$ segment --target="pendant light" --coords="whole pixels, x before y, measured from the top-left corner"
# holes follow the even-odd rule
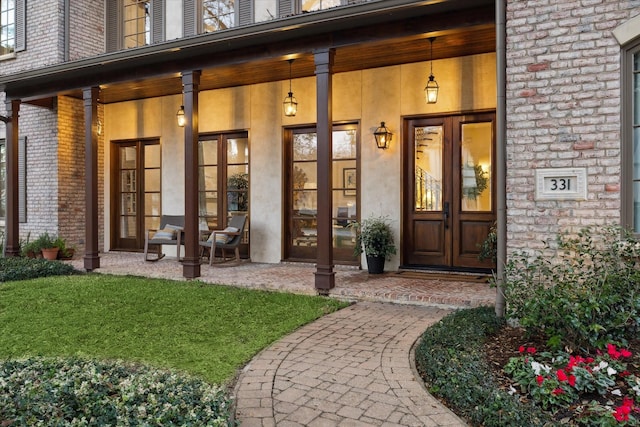
[[[438,84],[435,80],[433,73],[433,43],[436,37],[432,37],[428,40],[430,40],[431,49],[430,56],[430,66],[431,72],[426,87],[424,88],[426,100],[427,104],[435,104],[437,101],[439,88]]]
[[[289,59],[289,69],[290,73],[289,80],[289,90],[288,95],[285,99],[283,103],[284,115],[288,117],[292,117],[296,115],[297,111],[297,101],[292,92],[291,88],[292,72],[291,74],[292,63],[295,59]]]

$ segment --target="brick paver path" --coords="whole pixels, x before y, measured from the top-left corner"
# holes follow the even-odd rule
[[[440,308],[373,302],[361,302],[317,320],[279,341],[259,354],[243,371],[236,386],[237,418],[243,427],[260,426],[461,426],[467,425],[429,394],[414,373],[411,348],[424,330],[450,311]]]

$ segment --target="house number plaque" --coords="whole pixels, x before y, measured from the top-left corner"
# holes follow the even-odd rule
[[[582,168],[560,168],[556,169],[536,169],[536,200],[586,200],[587,192],[586,169]]]

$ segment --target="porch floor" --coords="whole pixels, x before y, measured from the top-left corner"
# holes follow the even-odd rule
[[[456,279],[464,276],[457,275],[455,280],[443,279],[444,274],[434,274],[432,279],[428,273],[418,274],[398,274],[398,272],[386,272],[380,275],[369,275],[366,270],[345,266],[335,266],[335,288],[329,292],[329,296],[346,300],[387,302],[456,308],[466,308],[495,304],[496,290],[485,283],[474,280],[462,281]],[[315,264],[299,263],[287,263],[271,264],[243,261],[239,264],[232,262],[212,267],[202,263],[199,281],[247,288],[315,295]],[[122,275],[134,275],[146,277],[184,280],[182,264],[178,263],[175,258],[166,257],[156,262],[145,262],[142,253],[118,252],[100,253],[100,268],[95,271],[99,273]],[[83,270],[83,259],[79,258],[70,262],[79,270]],[[468,276],[473,279],[477,276]]]

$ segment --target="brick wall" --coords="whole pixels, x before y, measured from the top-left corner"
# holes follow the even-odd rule
[[[85,200],[85,148],[84,115],[83,100],[66,97],[60,97],[58,101],[58,121],[59,125],[58,150],[58,178],[59,188],[57,202],[59,225],[59,235],[65,238],[67,242],[76,248],[80,256],[84,252],[85,236]],[[104,189],[104,181],[102,172],[104,161],[102,138],[99,137],[99,199],[99,236],[100,244],[99,248],[103,247],[103,236],[104,200],[102,196]],[[99,118],[103,121],[102,108],[99,108]]]
[[[618,224],[620,220],[620,47],[610,31],[640,12],[640,1],[596,0],[585,1],[557,0],[542,0],[520,1],[508,0],[507,8],[507,192],[508,250],[542,248],[544,241],[553,242],[558,232],[575,231],[587,225]],[[586,201],[535,201],[535,168],[587,168],[588,194]]]
[[[70,60],[74,60],[96,55],[105,52],[105,0],[84,0],[82,1],[72,1],[70,11],[70,44],[69,48]]]

